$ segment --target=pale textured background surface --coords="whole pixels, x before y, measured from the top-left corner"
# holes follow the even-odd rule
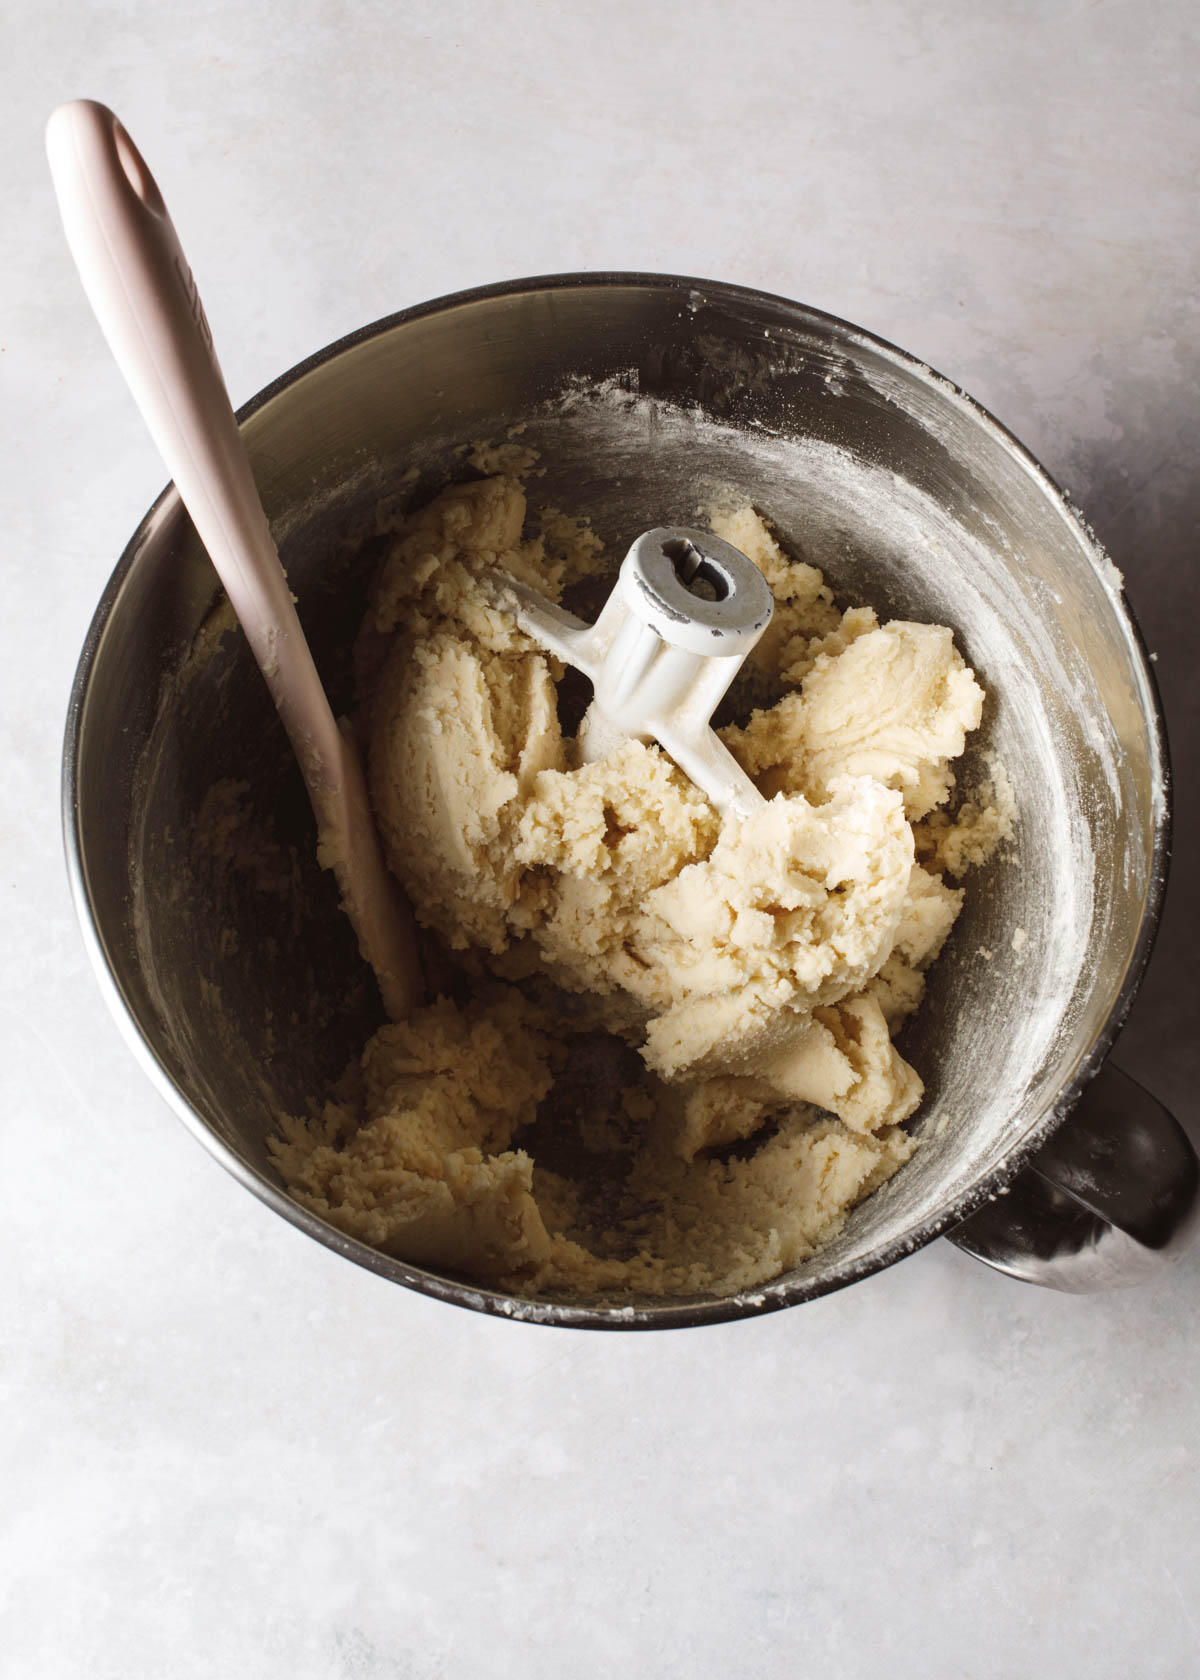
[[[940,1244],[850,1292],[765,1320],[657,1337],[599,1337],[492,1322],[401,1293],[300,1236],[221,1174],[152,1093],[112,1027],[85,963],[63,882],[56,811],[59,737],[74,660],[102,584],[164,476],[84,302],[55,220],[40,133],[54,103],[85,94],[114,105],[150,157],[198,276],[236,402],[332,338],[411,302],[501,277],[578,268],[662,269],[759,285],[839,313],[913,350],[993,409],[1073,491],[1125,572],[1164,690],[1179,781],[1176,875],[1158,953],[1120,1057],[1194,1123],[1200,1052],[1191,953],[1198,903],[1197,309],[1200,28],[1192,5],[930,0],[418,4],[213,1],[178,11],[126,1],[14,0],[0,85],[4,135],[0,523],[5,533],[3,891],[3,1436],[0,1442],[0,1673],[24,1680],[189,1680],[246,1674],[271,1680],[638,1675],[923,1680],[1200,1675],[1199,1252],[1144,1292],[1080,1300],[1018,1287]]]

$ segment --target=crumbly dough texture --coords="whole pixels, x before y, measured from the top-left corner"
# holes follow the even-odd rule
[[[754,659],[777,700],[721,733],[768,800],[751,818],[724,820],[660,749],[630,741],[603,761],[581,766],[558,718],[559,667],[479,587],[480,568],[498,566],[552,598],[598,567],[601,546],[583,521],[546,510],[531,537],[519,462],[481,457],[494,476],[452,487],[401,525],[377,578],[355,653],[370,784],[390,865],[456,967],[453,992],[376,1034],[317,1119],[282,1117],[274,1155],[293,1197],[340,1228],[402,1258],[529,1294],[723,1294],[756,1285],[803,1261],[838,1233],[850,1208],[900,1168],[916,1145],[902,1127],[921,1101],[922,1081],[892,1045],[961,907],[962,889],[945,882],[1010,832],[1007,811],[970,805],[960,828],[947,816],[955,760],[980,718],[984,695],[944,627],[878,620],[869,607],[840,611],[817,569],[789,559],[751,507],[714,515],[713,527],[760,565],[778,605]],[[595,1078],[578,1075],[598,1055]]]

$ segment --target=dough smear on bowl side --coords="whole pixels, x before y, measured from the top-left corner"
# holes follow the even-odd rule
[[[1007,810],[969,804],[962,828],[948,814],[955,760],[979,722],[985,695],[943,626],[879,621],[868,606],[841,611],[817,569],[788,558],[752,507],[715,514],[712,528],[759,564],[777,605],[741,691],[768,701],[720,734],[768,802],[750,817],[722,819],[659,748],[630,741],[601,761],[580,766],[558,716],[561,670],[480,587],[484,568],[499,567],[553,599],[597,566],[598,544],[584,523],[550,510],[530,537],[524,488],[509,464],[492,476],[450,488],[401,524],[377,576],[355,653],[371,791],[389,864],[455,967],[451,992],[375,1034],[316,1118],[281,1116],[273,1156],[293,1198],[342,1230],[399,1257],[524,1294],[727,1294],[765,1282],[808,1258],[838,1233],[850,1209],[896,1171],[917,1147],[903,1127],[921,1102],[922,1082],[892,1044],[961,908],[962,888],[946,883],[1012,832]]]

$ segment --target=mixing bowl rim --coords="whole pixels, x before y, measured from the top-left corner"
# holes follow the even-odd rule
[[[92,675],[106,629],[137,558],[156,530],[179,510],[175,487],[169,483],[140,521],[104,588],[84,641],[68,704],[63,750],[62,812],[67,871],[81,932],[105,1000],[134,1055],[169,1107],[234,1178],[299,1230],[371,1272],[445,1302],[502,1317],[569,1328],[642,1330],[684,1328],[750,1317],[803,1303],[870,1276],[925,1246],[998,1196],[1059,1125],[1104,1061],[1129,1012],[1153,948],[1165,892],[1172,822],[1170,766],[1162,703],[1145,644],[1123,590],[1105,589],[1124,637],[1132,671],[1140,680],[1153,754],[1152,773],[1157,789],[1146,900],[1133,950],[1105,1023],[1070,1080],[998,1165],[928,1220],[862,1256],[836,1274],[806,1280],[803,1267],[790,1277],[722,1298],[678,1302],[595,1305],[521,1298],[420,1270],[351,1238],[299,1205],[221,1138],[191,1104],[158,1058],[110,964],[90,893],[79,803],[79,747]],[[1060,486],[1012,432],[956,384],[907,351],[840,317],[774,293],[721,281],[638,271],[580,271],[518,278],[459,291],[414,305],[352,331],[279,375],[236,411],[241,425],[310,373],[372,339],[432,315],[510,295],[584,288],[691,292],[704,301],[770,305],[871,350],[936,392],[964,406],[973,420],[996,438],[1064,517],[1075,541],[1105,582],[1112,567],[1094,532]]]

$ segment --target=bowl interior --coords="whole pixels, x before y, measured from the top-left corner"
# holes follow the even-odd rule
[[[458,447],[510,434],[542,454],[530,499],[589,515],[617,563],[632,536],[653,524],[698,524],[714,499],[734,493],[755,503],[796,553],[820,566],[845,603],[950,626],[990,697],[959,781],[971,788],[1002,762],[1018,802],[1018,844],[969,876],[966,906],[901,1047],[926,1081],[919,1152],[898,1177],[854,1212],[840,1238],[814,1260],[745,1301],[633,1303],[637,1323],[680,1323],[799,1300],[866,1273],[915,1245],[1004,1174],[1053,1124],[1137,969],[1162,817],[1162,755],[1149,683],[1112,569],[1028,456],[952,387],[888,346],[800,306],[716,285],[629,277],[588,277],[472,293],[372,327],[286,377],[249,407],[243,430],[299,609],[336,707],[352,703],[348,653],[380,547],[379,512],[416,502],[468,471]],[[402,1265],[332,1232],[284,1198],[265,1147],[277,1109],[304,1110],[330,1085],[381,1017],[330,879],[315,866],[312,817],[283,735],[239,632],[228,631],[213,573],[171,492],[143,523],[110,586],[85,651],[67,742],[78,885],[115,1001],[154,1075],[187,1120],[249,1185],[323,1240],[392,1277],[474,1304],[582,1323],[630,1322],[602,1304],[529,1308]]]

